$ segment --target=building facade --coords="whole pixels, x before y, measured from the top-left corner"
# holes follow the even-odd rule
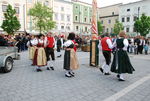
[[[12,6],[16,11],[16,15],[19,21],[20,21],[21,27],[18,32],[22,33],[23,32],[26,30],[26,1],[24,0],[0,0],[0,26],[1,26],[4,19],[4,15],[3,15],[6,11],[8,4],[12,5]],[[0,27],[0,33],[4,33],[2,29]]]
[[[114,26],[117,20],[118,22],[119,18],[119,6],[122,4],[120,3],[118,4],[112,5],[104,7],[98,9],[98,19],[101,23],[103,27],[103,33],[113,33],[114,27]]]
[[[49,8],[53,8],[54,2],[54,0],[26,0],[26,15],[27,13],[26,22],[26,31],[29,33],[37,33],[39,32],[35,30],[34,27],[34,23],[33,19],[29,14],[28,16],[29,10],[29,9],[33,8],[35,3],[39,2],[43,4],[44,5],[48,6]]]
[[[150,3],[150,0],[143,0],[141,1],[134,2],[132,3],[124,4],[120,6],[119,15],[119,21],[123,23],[124,29],[129,35],[134,36],[138,34],[136,33],[134,28],[134,24],[137,18],[141,16],[143,13],[147,16],[150,16],[150,5],[149,7]]]
[[[76,33],[84,35],[90,35],[91,33],[91,28],[92,14],[92,6],[93,5],[89,4],[76,0],[72,0],[73,4],[73,23],[74,27],[73,25],[74,28],[73,28]]]
[[[68,1],[60,0],[54,0],[53,13],[54,11],[53,18],[53,19],[56,23],[56,27],[52,30],[57,34],[63,34],[61,33],[65,34],[69,32],[73,31],[73,6],[72,2]]]

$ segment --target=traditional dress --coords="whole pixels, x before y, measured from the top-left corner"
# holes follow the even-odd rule
[[[73,41],[71,40],[69,40],[65,42],[64,45],[65,49],[64,60],[64,69],[67,71],[65,75],[68,77],[74,76],[73,75],[72,69],[73,70],[75,70],[79,68],[79,64],[77,58],[76,53],[74,49],[74,45],[75,46]]]
[[[47,65],[47,60],[45,51],[44,46],[44,40],[39,39],[38,42],[37,46],[36,44],[37,48],[35,50],[34,60],[33,61],[33,65],[35,65],[39,67]]]
[[[29,48],[29,59],[32,60],[33,60],[35,51],[35,47],[34,46],[38,44],[38,40],[35,38],[33,39],[29,41],[28,41],[27,45]]]
[[[132,66],[129,58],[127,53],[128,41],[129,40],[122,38],[120,38],[116,40],[116,47],[117,49],[115,54],[114,57],[111,67],[111,71],[120,74],[118,75],[119,79],[120,80],[124,80],[123,75],[123,73],[127,73],[132,74],[134,70],[133,66]]]

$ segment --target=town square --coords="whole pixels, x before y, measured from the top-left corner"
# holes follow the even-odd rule
[[[98,0],[0,0],[0,76],[0,101],[76,101],[150,101],[150,30],[150,0],[104,0],[106,1]]]

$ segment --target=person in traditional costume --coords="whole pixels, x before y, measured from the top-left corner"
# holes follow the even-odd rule
[[[75,47],[74,41],[71,41],[75,39],[75,34],[74,33],[70,33],[68,37],[68,39],[64,44],[65,53],[64,56],[64,68],[66,71],[65,76],[68,77],[74,77],[75,73],[72,71],[78,69],[79,67],[79,65],[76,54],[74,47]]]
[[[111,71],[117,73],[118,80],[121,81],[125,81],[124,76],[125,72],[126,73],[132,74],[134,70],[134,69],[131,63],[127,53],[127,48],[129,44],[127,39],[125,37],[125,33],[126,32],[122,31],[119,33],[119,37],[114,44],[114,47],[116,44],[116,53],[115,53],[111,67]]]
[[[51,32],[48,33],[46,39],[47,37],[47,44],[46,51],[46,55],[48,63],[47,66],[47,70],[54,70],[55,56],[54,50],[55,46],[55,42],[56,44],[55,39],[54,37],[53,37]],[[51,56],[51,61],[50,59]]]
[[[33,65],[37,66],[36,71],[37,69],[37,72],[43,71],[41,69],[42,66],[46,66],[47,64],[47,60],[45,51],[44,46],[45,48],[44,35],[39,35],[39,37],[38,42],[36,46],[34,46],[35,48],[35,52],[33,61]]]
[[[27,43],[27,45],[29,49],[29,59],[32,60],[33,60],[35,51],[34,45],[38,43],[38,42],[34,35],[32,35],[30,39]]]
[[[57,39],[56,46],[57,44],[57,57],[61,57],[62,56],[61,53],[61,49],[63,49],[63,45],[65,41],[63,38],[64,37],[59,35]]]
[[[102,39],[101,42],[102,52],[105,59],[105,61],[101,68],[100,69],[101,72],[105,75],[110,75],[110,66],[109,66],[111,62],[111,55],[112,49],[113,47],[112,42],[110,38],[108,33],[106,33]]]

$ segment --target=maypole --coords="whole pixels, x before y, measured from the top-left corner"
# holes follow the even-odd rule
[[[91,31],[92,29],[92,35],[91,39],[92,39],[90,43],[90,66],[96,66],[94,67],[98,66],[99,58],[99,54],[98,43],[99,45],[98,37],[97,22],[97,0],[93,0],[92,5],[92,26]]]

